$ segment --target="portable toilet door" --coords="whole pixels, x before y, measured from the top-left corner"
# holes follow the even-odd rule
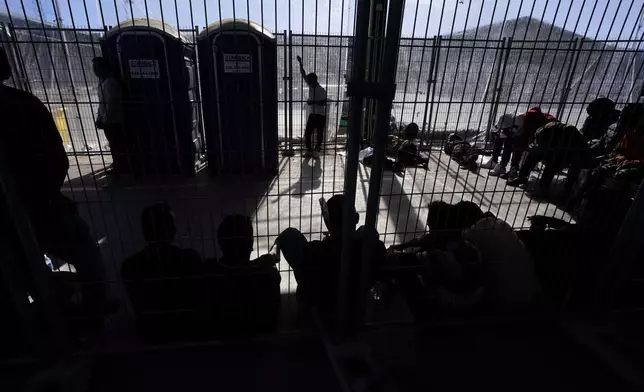
[[[163,176],[171,174],[189,174],[194,173],[195,140],[192,107],[189,97],[189,81],[184,42],[178,30],[157,20],[143,18],[125,21],[110,30],[105,36],[103,49],[112,64],[118,64],[118,70],[125,89],[124,100],[125,126],[133,165],[139,173],[145,176]],[[194,53],[190,61],[194,62]]]
[[[271,172],[277,169],[277,113],[276,48],[274,36],[257,24],[241,19],[225,19],[210,25],[201,32],[198,38],[199,60],[204,113],[204,123],[210,172],[215,174],[221,171],[243,173]]]

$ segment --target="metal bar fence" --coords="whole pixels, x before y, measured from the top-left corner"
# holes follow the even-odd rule
[[[29,91],[48,106],[71,162],[62,194],[75,202],[81,217],[88,221],[103,258],[110,295],[123,304],[114,314],[117,323],[146,314],[133,304],[126,279],[121,276],[123,262],[147,244],[139,225],[141,210],[156,203],[167,203],[176,213],[176,240],[181,246],[197,250],[197,257],[212,265],[221,261],[222,240],[218,227],[228,215],[239,214],[252,218],[252,257],[266,255],[286,227],[296,227],[307,241],[322,239],[328,234],[318,200],[345,192],[364,222],[375,227],[385,245],[398,245],[425,234],[429,203],[472,201],[518,230],[530,228],[532,215],[546,215],[574,223],[579,215],[554,200],[545,201],[481,170],[467,171],[442,151],[449,134],[458,134],[480,151],[477,168],[492,147],[491,133],[501,114],[520,115],[535,105],[577,128],[584,126],[586,106],[597,97],[610,97],[619,109],[636,101],[644,85],[644,38],[636,22],[628,32],[621,26],[618,38],[578,31],[580,16],[568,9],[563,26],[577,18],[573,32],[546,22],[544,14],[533,19],[534,1],[527,17],[497,19],[497,0],[489,21],[470,4],[451,9],[428,7],[425,21],[420,1],[409,3],[403,16],[403,35],[383,48],[378,39],[386,40],[383,2],[357,1],[361,12],[380,12],[371,38],[368,24],[352,25],[376,17],[372,14],[355,16],[354,7],[342,1],[339,30],[332,27],[333,8],[306,2],[279,5],[274,1],[275,22],[265,20],[264,9],[269,1],[254,9],[248,0],[203,7],[205,29],[197,28],[191,1],[189,21],[176,4],[169,11],[162,1],[148,1],[110,9],[107,23],[102,9],[109,2],[97,1],[101,26],[111,22],[115,27],[91,28],[77,27],[73,17],[70,24],[45,22],[39,6],[36,21],[22,3],[19,11],[0,17],[0,44],[9,54],[13,77],[6,84]],[[101,46],[108,31],[119,34],[133,26],[138,15],[147,32],[134,34],[135,43],[161,33],[174,34],[195,58],[194,63],[182,68],[180,75],[191,87],[186,97],[194,129],[195,166],[186,178],[178,176],[159,178],[157,173],[115,179],[108,174],[113,153],[104,132],[95,128],[101,82],[92,71],[92,58],[106,54]],[[199,40],[228,22],[233,26],[235,47],[241,47],[272,24],[275,51],[275,65],[276,97],[269,99],[243,75],[262,61],[259,57],[242,66],[239,58],[227,70],[239,78],[222,88],[217,69],[205,75],[202,61],[217,62],[223,55],[210,44],[201,47]],[[379,118],[378,132],[385,116],[393,116],[397,131],[388,136],[395,137],[412,122],[419,126],[419,153],[425,166],[383,171],[397,156],[376,157],[375,173],[384,172],[381,178],[371,178],[371,167],[357,163],[358,147],[372,144],[374,115]],[[228,172],[218,163],[251,160],[268,152],[256,139],[254,121],[268,104],[275,103],[277,137],[275,171],[258,173],[246,166]],[[296,56],[301,57],[303,70],[315,73],[327,96],[324,131],[321,157],[307,156],[305,144],[315,90],[299,72]],[[365,82],[365,71],[371,83],[380,80],[382,70],[394,71],[395,90],[390,114],[383,102],[368,106],[360,96],[346,97],[346,82]],[[173,124],[159,126],[158,133],[170,130],[176,138],[179,100],[167,94],[161,82],[137,97],[155,104],[139,106],[157,112],[140,114],[150,128],[163,116],[172,114]],[[282,332],[297,330],[296,275],[283,258],[276,263],[283,309],[277,329]],[[230,96],[244,96],[243,113],[227,125],[233,129],[216,135],[209,130],[208,115],[225,107],[232,111]],[[136,145],[179,151],[178,142],[172,138],[154,141],[153,133],[137,135]],[[346,242],[342,253],[343,279],[348,279],[352,255]],[[154,280],[206,279],[222,273],[214,267],[205,276],[148,278]],[[220,148],[219,162],[205,162],[214,148]],[[157,55],[152,48],[138,47],[139,57]],[[129,92],[141,81],[132,77],[123,82]],[[466,9],[462,31],[457,26],[457,11]],[[336,295],[346,294],[346,282],[341,280]],[[394,65],[385,66],[393,51],[397,53]],[[24,145],[10,147],[30,152],[27,138]],[[330,20],[320,23],[317,16],[326,14]],[[168,65],[150,70],[153,77]],[[345,207],[344,218],[352,216],[352,210]],[[349,318],[344,308],[339,320]],[[609,29],[618,23],[614,14]],[[604,20],[608,7],[598,14]],[[216,91],[208,100],[206,90]],[[437,30],[432,22],[440,16]],[[377,145],[380,154],[384,138]],[[88,26],[87,5],[83,2]]]

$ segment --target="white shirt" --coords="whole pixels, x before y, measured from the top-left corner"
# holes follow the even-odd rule
[[[487,218],[479,221],[463,233],[463,238],[470,242],[478,248],[482,256],[486,295],[492,304],[500,310],[509,310],[522,307],[530,304],[540,291],[540,285],[536,276],[533,260],[524,245],[509,225],[500,219]]]
[[[523,116],[515,116],[511,114],[505,114],[500,117],[496,125],[496,130],[499,134],[500,138],[505,138],[509,136],[506,132],[502,132],[501,130],[513,128],[512,133],[517,129],[521,127],[523,123]]]
[[[98,111],[96,120],[108,124],[118,124],[123,122],[123,117],[122,98],[121,87],[119,81],[113,77],[109,77],[99,83],[98,90]]]
[[[314,87],[309,86],[308,91],[308,101],[321,101],[327,99],[327,92],[322,86],[318,85]],[[320,104],[307,105],[309,108],[309,114],[313,114],[326,115],[326,105]]]

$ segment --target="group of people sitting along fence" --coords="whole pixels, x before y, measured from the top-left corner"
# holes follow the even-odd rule
[[[537,184],[536,194],[543,194],[547,193],[556,175],[567,166],[566,180],[563,188],[565,197],[574,199],[613,180],[612,187],[627,188],[642,181],[644,171],[644,105],[640,103],[628,103],[621,111],[617,110],[614,102],[607,98],[597,98],[585,108],[588,115],[581,130],[558,120],[552,115],[542,112],[539,107],[535,107],[518,116],[507,114],[501,116],[495,128],[492,154],[491,158],[483,167],[491,170],[489,175],[505,178],[510,186],[523,186],[527,184],[530,174],[540,161],[544,166]],[[511,166],[507,172],[508,162]]]
[[[121,274],[135,314],[139,336],[147,341],[257,335],[276,332],[281,305],[279,262],[282,256],[292,270],[297,282],[296,299],[298,321],[306,320],[314,308],[323,323],[331,326],[337,311],[343,243],[342,235],[344,195],[335,195],[328,200],[323,212],[328,233],[322,240],[309,241],[297,228],[288,228],[278,235],[270,251],[256,259],[251,259],[254,239],[251,217],[236,215],[226,216],[218,227],[217,238],[222,257],[202,261],[195,250],[178,248],[173,243],[177,230],[173,214],[166,204],[149,206],[142,212],[142,227],[147,243],[144,249],[124,261],[121,267]],[[428,220],[429,234],[412,241],[386,249],[374,231],[361,227],[355,230],[360,218],[355,210],[351,213],[350,254],[344,303],[350,316],[345,326],[354,331],[364,318],[362,303],[376,285],[398,285],[414,317],[425,319],[437,312],[458,313],[509,312],[537,305],[540,289],[531,256],[510,226],[490,213],[483,213],[475,203],[463,201],[453,205],[438,201],[430,204]],[[365,241],[370,241],[369,255],[363,255]]]
[[[539,308],[544,303],[544,287],[549,286],[539,275],[540,252],[571,239],[568,245],[576,250],[579,229],[603,228],[594,246],[610,244],[628,207],[629,187],[621,188],[620,213],[605,214],[616,200],[596,196],[597,189],[582,185],[587,215],[574,226],[546,220],[548,225],[558,227],[553,236],[515,232],[510,225],[468,200],[452,204],[434,200],[428,207],[427,235],[387,249],[374,228],[356,227],[360,218],[355,209],[347,215],[344,195],[332,195],[321,212],[329,233],[321,240],[308,240],[297,228],[288,228],[278,235],[270,252],[252,260],[254,241],[253,223],[249,216],[229,215],[220,222],[216,237],[221,256],[204,261],[198,252],[176,246],[177,226],[172,209],[164,203],[148,206],[141,212],[141,227],[147,244],[142,250],[124,260],[119,271],[135,316],[137,335],[148,342],[264,334],[276,332],[281,309],[280,272],[277,267],[283,256],[297,280],[297,310],[300,320],[315,312],[323,324],[332,324],[340,304],[347,312],[346,328],[355,330],[364,318],[364,299],[375,298],[374,287],[393,286],[401,294],[414,318],[422,320],[441,313],[454,314],[509,313]],[[64,280],[55,288],[65,313],[83,320],[98,319],[118,305],[107,299],[101,252],[73,202],[60,193],[70,164],[50,112],[33,94],[0,85],[1,106],[7,111],[0,146],[3,194],[15,196],[39,246],[52,260],[63,260],[75,268],[74,284],[80,283],[80,290],[68,290]],[[502,174],[504,164],[512,162],[508,183],[523,184],[536,163],[542,161],[551,166],[540,182],[545,187],[565,164],[571,166],[567,175],[576,183],[580,172],[587,169],[589,177],[630,185],[641,178],[643,113],[642,104],[628,104],[617,117],[613,103],[601,98],[588,107],[589,116],[581,132],[534,108],[513,121],[504,116],[492,161],[503,158],[493,173]],[[414,142],[419,128],[410,124],[399,138],[392,138],[389,153],[397,164],[427,166],[427,160],[419,158]],[[32,264],[19,262],[27,287],[34,287]],[[4,82],[12,76],[6,57],[2,56],[0,76]],[[602,259],[604,254],[586,245],[582,258]],[[342,270],[346,279],[345,298],[339,298]],[[43,261],[42,269],[55,276],[55,262],[48,269]],[[342,266],[343,250],[349,253],[348,265]],[[13,148],[28,139],[29,149]],[[345,226],[353,227],[350,233],[342,233]],[[617,126],[609,133],[608,129],[616,120]],[[42,300],[34,290],[34,302]]]

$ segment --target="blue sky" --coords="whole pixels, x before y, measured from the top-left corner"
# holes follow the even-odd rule
[[[228,17],[248,18],[264,25],[271,30],[281,31],[290,27],[293,32],[347,34],[352,32],[356,5],[350,0],[172,0],[133,0],[131,9],[128,0],[58,0],[64,25],[88,26],[100,28],[104,25],[113,25],[132,16],[162,19],[172,25],[186,27],[197,25],[202,27],[208,22]],[[531,16],[590,37],[617,39],[642,39],[640,32],[631,38],[632,32],[644,4],[643,0],[440,0],[411,0],[406,2],[403,26],[403,36],[430,37],[436,34],[447,34],[487,24],[524,16]],[[55,19],[53,0],[2,0],[4,9],[17,16],[23,16],[50,21]]]

